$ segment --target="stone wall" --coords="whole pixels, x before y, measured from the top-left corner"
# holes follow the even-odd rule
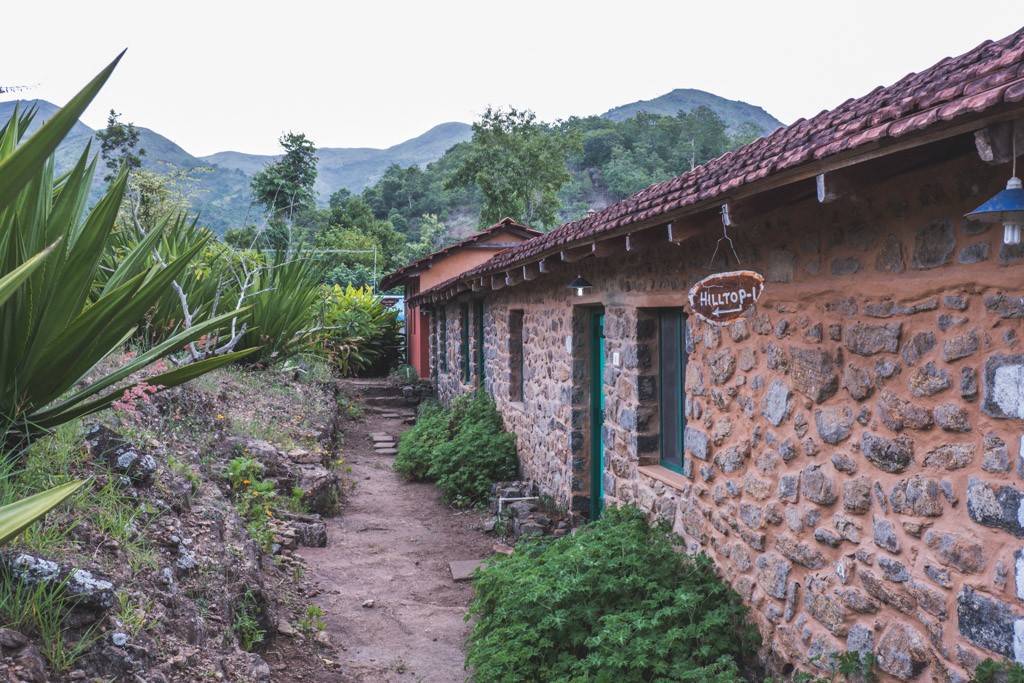
[[[706,551],[752,609],[776,668],[789,661],[809,669],[812,656],[833,651],[873,650],[888,679],[965,680],[983,658],[996,655],[1024,661],[1024,464],[1021,421],[1024,417],[1024,351],[1019,340],[1024,309],[1024,248],[1001,245],[1001,232],[961,217],[1000,188],[1004,178],[968,154],[959,159],[870,186],[825,205],[809,199],[748,219],[733,234],[742,266],[767,275],[763,298],[746,318],[720,328],[689,318],[684,476],[658,466],[657,335],[651,322],[659,307],[683,307],[689,286],[708,273],[737,268],[735,260],[708,265],[719,235],[571,264],[556,264],[541,278],[486,294],[488,387],[518,441],[523,473],[562,504],[582,512],[588,489],[588,355],[583,311],[596,304],[605,309],[605,504],[632,503],[670,522],[692,551]],[[524,309],[524,401],[511,402],[508,390],[508,311]],[[451,361],[448,374],[437,377],[443,398],[465,390]],[[564,286],[579,273],[596,285],[591,295],[578,299]],[[449,303],[449,348],[458,337],[458,302]]]

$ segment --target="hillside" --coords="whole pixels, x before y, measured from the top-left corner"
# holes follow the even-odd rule
[[[634,116],[641,111],[666,116],[673,116],[680,111],[688,112],[700,106],[705,106],[715,111],[725,122],[731,132],[738,132],[744,124],[749,123],[769,132],[785,125],[762,108],[739,101],[726,99],[704,91],[692,89],[677,89],[651,100],[643,100],[619,106],[604,113],[600,117],[618,122]]]
[[[441,157],[448,149],[456,144],[471,139],[472,133],[469,124],[450,122],[435,126],[420,136],[385,149],[365,148],[321,148],[316,152],[319,158],[317,182],[315,188],[323,204],[336,189],[345,188],[356,194],[379,179],[389,165],[396,164],[405,167],[413,165],[424,165]],[[233,151],[226,151],[199,158],[204,162],[252,175],[277,158],[276,156],[247,154]]]

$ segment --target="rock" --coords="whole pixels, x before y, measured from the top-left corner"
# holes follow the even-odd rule
[[[150,485],[157,470],[156,460],[146,451],[133,445],[121,435],[109,428],[101,425],[90,427],[85,436],[85,441],[89,452],[95,462],[105,464],[113,471],[128,478],[133,484]]]
[[[925,542],[939,560],[945,565],[952,566],[961,572],[968,574],[976,574],[983,571],[985,564],[985,552],[983,544],[968,535],[956,533],[944,533],[933,530],[929,530],[924,537]],[[926,573],[931,578],[946,587],[949,581],[948,572],[945,573],[945,579],[940,581],[928,571],[926,566]]]
[[[869,629],[858,624],[850,627],[847,639],[847,651],[860,653],[862,655],[873,652],[874,642],[873,632]]]
[[[0,557],[0,562],[5,563],[13,579],[29,585],[48,584],[55,586],[63,585],[65,590],[73,599],[74,607],[98,611],[105,611],[112,608],[115,602],[113,583],[87,570],[63,567],[52,561],[22,553],[12,557]]]
[[[926,409],[916,406],[908,401],[900,398],[888,390],[883,390],[880,394],[877,404],[878,416],[884,425],[895,432],[899,432],[906,428],[922,430],[929,428],[933,425],[931,413]]]
[[[948,219],[943,218],[931,221],[916,233],[911,266],[915,269],[932,269],[950,262],[956,242],[952,226]]]
[[[327,546],[327,535],[326,526],[323,522],[303,523],[293,523],[296,533],[296,537],[300,545],[307,547],[321,548]]]
[[[1024,617],[1019,610],[1004,602],[976,591],[969,586],[964,586],[957,597],[957,619],[960,634],[977,645],[1006,658],[1016,658],[1018,625]]]
[[[820,527],[814,530],[813,538],[818,542],[833,548],[837,548],[843,540],[843,538],[831,530],[823,527]]]
[[[934,363],[930,362],[912,373],[909,382],[909,387],[912,394],[918,397],[930,397],[951,387],[952,383],[947,370],[936,367]]]
[[[875,518],[873,521],[873,541],[875,545],[891,553],[896,554],[900,553],[900,547],[899,538],[896,533],[892,522],[883,518]]]
[[[832,275],[837,276],[852,274],[859,272],[863,269],[859,258],[851,256],[835,258],[831,264],[831,271]]]
[[[844,345],[850,352],[863,356],[870,356],[880,352],[895,353],[898,347],[902,327],[901,323],[889,323],[878,325],[857,322],[846,326],[844,333]]]
[[[894,512],[902,514],[909,514],[932,517],[941,516],[943,510],[941,489],[938,481],[916,475],[908,479],[899,480],[891,488],[889,494],[890,503]]]
[[[967,401],[974,401],[978,396],[978,386],[977,373],[975,369],[970,367],[963,367],[961,370],[961,375],[959,387],[961,397]]]
[[[308,510],[316,514],[327,515],[333,514],[341,498],[341,482],[337,473],[318,465],[300,465],[298,471],[298,479],[297,486],[305,491],[304,500]]]
[[[1010,467],[1010,461],[1005,442],[1000,437],[995,434],[989,434],[984,437],[983,446],[983,454],[982,469],[989,472],[998,473],[1004,473],[1009,471]]]
[[[910,340],[905,343],[901,353],[902,358],[908,367],[913,367],[916,363],[936,346],[936,340],[934,334],[930,331],[916,333]]]
[[[3,667],[9,683],[48,683],[47,667],[46,660],[37,647],[29,638],[17,631],[6,628],[0,628],[0,663],[6,659],[9,664]]]
[[[870,462],[884,471],[891,473],[899,473],[907,469],[913,462],[913,450],[914,442],[908,437],[902,436],[895,439],[890,439],[873,434],[869,432],[864,432],[861,441],[861,451]]]
[[[772,250],[769,254],[768,265],[766,275],[767,282],[787,283],[792,281],[794,275],[796,264],[796,255],[787,249],[782,248]]]
[[[375,600],[373,599],[368,599],[363,602],[362,605],[363,608],[370,609],[374,607],[375,605]]]
[[[842,381],[842,386],[846,388],[852,398],[859,401],[868,397],[874,392],[874,386],[868,371],[851,363],[846,366]]]
[[[816,426],[820,437],[827,443],[834,445],[839,443],[849,437],[855,414],[846,405],[827,408],[817,409],[814,414]]]
[[[762,415],[774,426],[778,427],[789,415],[791,408],[790,398],[791,394],[787,385],[777,377],[771,383],[762,407]]]
[[[871,483],[869,478],[865,476],[861,476],[843,483],[843,506],[844,510],[852,514],[864,514],[871,509]]]
[[[875,268],[878,272],[891,273],[900,273],[904,271],[905,267],[903,254],[902,243],[896,235],[890,233],[884,239],[881,246],[876,255],[875,264]]]
[[[947,340],[943,343],[942,356],[943,360],[947,362],[952,362],[973,355],[979,348],[978,330],[974,329],[962,335]]]
[[[883,671],[901,680],[909,680],[920,675],[927,666],[929,661],[926,641],[917,630],[904,623],[896,622],[891,624],[879,641],[877,651],[877,666]]]
[[[868,594],[881,602],[890,606],[906,614],[914,613],[915,603],[910,597],[878,579],[873,573],[865,568],[861,568],[858,572],[858,577]]]
[[[1024,300],[1020,297],[1008,297],[1002,294],[998,294],[985,297],[984,304],[989,313],[992,313],[1003,319],[1024,317]]]
[[[931,588],[927,585],[921,582],[915,581],[909,581],[906,585],[908,591],[917,602],[919,607],[925,611],[944,620],[948,615],[948,611],[946,603],[946,595]]]
[[[835,636],[845,636],[848,631],[844,623],[846,612],[841,601],[831,593],[828,582],[815,576],[808,577],[805,598],[805,607],[808,613]]]
[[[774,553],[768,552],[759,556],[756,563],[756,578],[759,585],[771,596],[778,599],[785,599],[787,590],[787,583],[791,566],[789,561]]]
[[[708,362],[712,384],[722,384],[728,381],[734,374],[736,367],[736,359],[730,349],[725,349],[711,356]]]
[[[995,354],[986,361],[984,368],[984,382],[985,396],[981,406],[984,413],[996,418],[1024,418],[1024,355],[1011,355]]]
[[[285,618],[278,620],[276,628],[277,634],[291,638],[298,636],[298,632],[294,628]]]
[[[800,542],[787,534],[783,533],[778,535],[775,540],[775,547],[781,554],[794,562],[810,569],[822,569],[827,563],[824,556],[819,552]]]
[[[821,403],[836,393],[839,387],[839,379],[837,370],[831,354],[821,349],[804,349],[797,347],[790,347],[791,374],[796,390],[802,393],[817,403]]]
[[[779,498],[781,502],[797,503],[799,499],[799,485],[800,477],[797,473],[780,476],[779,483]]]
[[[966,246],[960,250],[958,257],[958,263],[968,265],[985,261],[988,258],[989,246],[988,242],[978,242]]]
[[[838,595],[843,604],[852,611],[861,614],[868,614],[877,613],[879,609],[879,605],[858,589],[854,588],[850,588],[839,591]]]
[[[801,490],[804,497],[822,506],[831,506],[836,500],[836,489],[834,480],[827,474],[821,470],[821,465],[815,464],[805,469],[802,474]]]
[[[849,474],[855,473],[857,468],[856,462],[849,456],[843,453],[837,453],[832,456],[831,461],[834,468],[838,471]]]
[[[1020,513],[1024,496],[1020,491],[1012,487],[988,482],[972,476],[968,478],[967,495],[968,514],[973,521],[983,525],[1004,530],[1019,538],[1024,538],[1024,529]]]
[[[928,452],[924,459],[923,466],[941,468],[952,471],[967,467],[974,460],[976,449],[976,444],[946,444],[939,446]]]
[[[686,451],[695,457],[704,460],[708,459],[710,449],[708,436],[704,433],[688,425],[686,425],[684,433],[684,447]]]
[[[910,575],[906,566],[902,563],[887,557],[883,556],[878,559],[879,566],[882,570],[884,578],[889,581],[899,583],[904,583],[910,580]]]
[[[936,424],[945,431],[958,432],[962,433],[971,431],[967,410],[958,404],[950,403],[944,403],[936,407],[934,411],[934,416]]]

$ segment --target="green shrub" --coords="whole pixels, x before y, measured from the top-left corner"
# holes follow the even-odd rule
[[[475,680],[499,682],[599,682],[738,681],[740,656],[755,649],[757,634],[747,623],[740,597],[716,576],[707,556],[684,556],[674,550],[675,537],[664,524],[651,529],[643,513],[633,507],[607,509],[604,518],[565,538],[538,538],[519,545],[516,552],[483,568],[473,581],[476,594],[467,618],[476,617],[469,641],[466,666],[475,668]]]
[[[415,426],[401,437],[395,463],[396,470],[410,480],[434,480],[445,495],[445,501],[459,507],[482,505],[488,501],[492,482],[514,478],[518,472],[514,435],[504,432],[501,419],[489,395],[483,391],[457,397],[448,409],[424,406]]]
[[[449,415],[437,403],[424,403],[420,408],[416,422],[413,427],[400,436],[394,466],[395,470],[406,479],[414,481],[427,481],[434,452],[448,437]]]
[[[1024,667],[1017,663],[1006,660],[997,661],[990,658],[983,661],[976,669],[972,678],[975,683],[1024,683]]]
[[[351,286],[345,288],[336,285],[326,288],[323,304],[323,326],[330,331],[324,345],[344,376],[385,376],[396,365],[402,354],[402,329],[398,319],[398,310],[385,307],[380,298],[369,289],[358,289]]]

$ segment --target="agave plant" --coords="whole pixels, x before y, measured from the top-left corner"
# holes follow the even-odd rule
[[[124,392],[118,383],[229,319],[232,314],[210,319],[181,331],[140,354],[118,370],[102,377],[89,377],[97,364],[131,337],[144,316],[205,245],[199,240],[175,259],[142,267],[161,235],[155,230],[126,254],[97,290],[94,285],[125,188],[126,174],[123,170],[104,196],[86,213],[87,196],[96,163],[85,150],[72,170],[55,178],[52,154],[112,72],[120,56],[26,141],[21,140],[32,115],[14,115],[0,133],[0,416],[8,453],[17,455],[28,441],[60,424],[107,407]],[[184,366],[150,377],[149,384],[165,388],[179,384],[252,351],[248,350]]]
[[[85,483],[85,481],[72,481],[4,506],[0,506],[0,547],[6,544],[32,523],[73,493]]]

